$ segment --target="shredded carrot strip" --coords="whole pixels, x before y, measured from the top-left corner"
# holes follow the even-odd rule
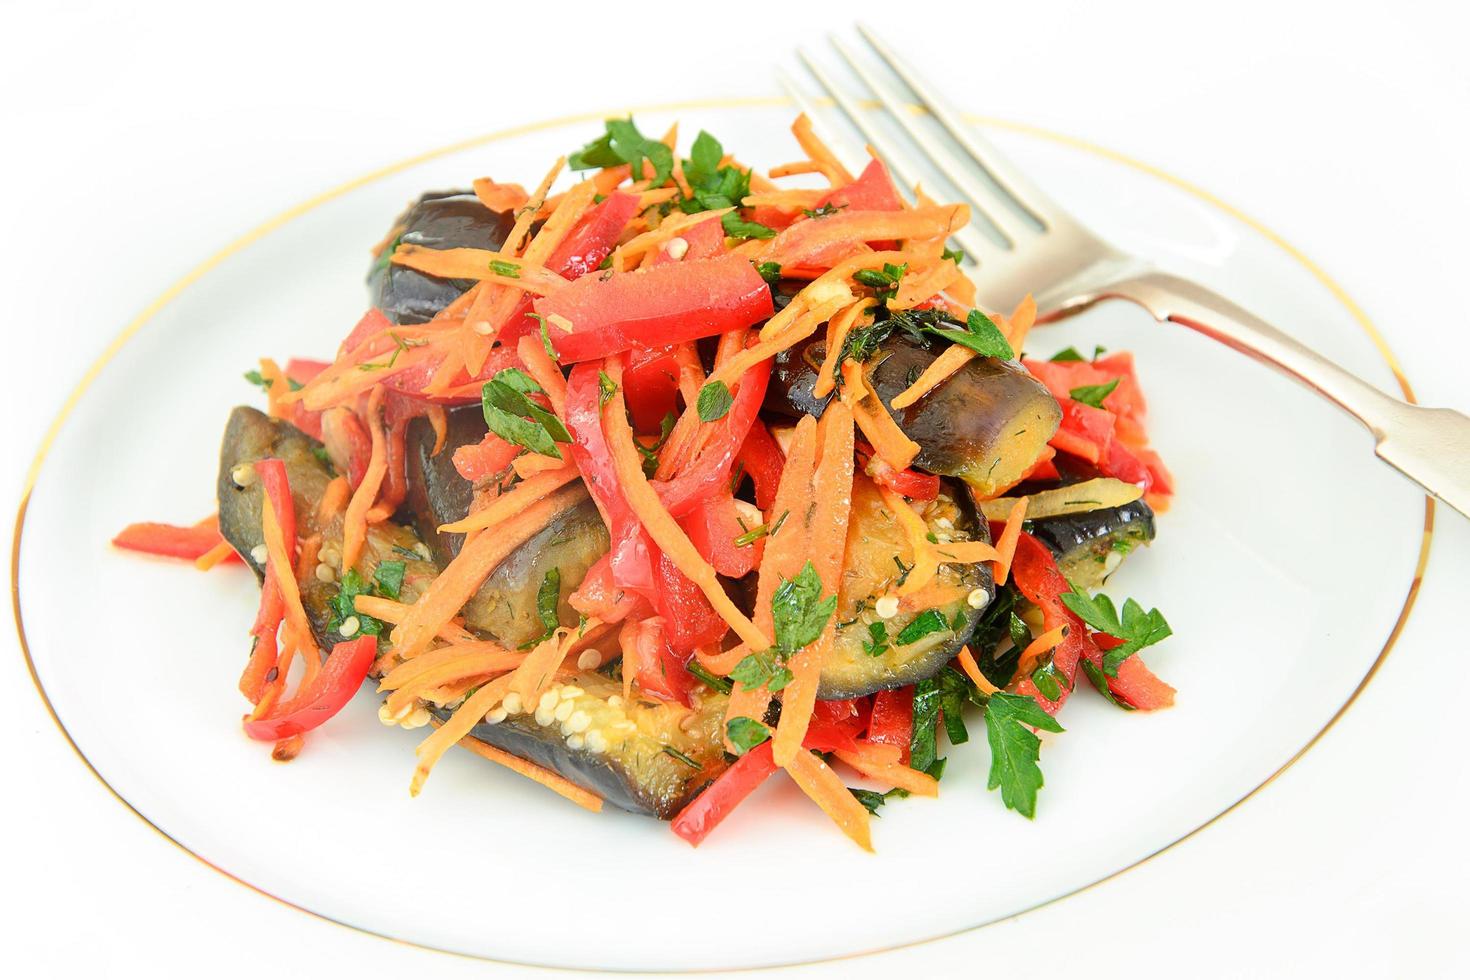
[[[631,701],[633,680],[639,669],[639,661],[637,645],[638,624],[632,618],[623,620],[620,630],[618,640],[622,658],[621,669],[624,701]]]
[[[823,166],[811,160],[800,160],[772,167],[768,172],[769,178],[779,178],[789,176],[809,174],[824,174]]]
[[[829,321],[825,355],[813,388],[813,395],[819,398],[824,397],[834,389],[838,363],[850,332],[862,316],[865,325],[873,319],[867,313],[878,306],[878,300],[869,296],[846,307]]]
[[[828,192],[820,190],[780,190],[771,192],[749,194],[741,202],[744,207],[759,207],[764,206],[792,212],[805,209],[816,209]]]
[[[695,651],[695,656],[704,667],[716,675],[727,676],[750,651],[744,644],[740,644],[727,651],[722,651],[700,648]]]
[[[386,440],[381,421],[381,407],[384,396],[383,387],[376,387],[370,397],[368,405],[368,421],[371,437],[371,451],[368,465],[362,480],[349,501],[344,518],[342,552],[344,570],[355,567],[365,542],[368,523],[368,512],[376,498],[386,475],[387,467]]]
[[[517,353],[530,376],[546,393],[555,414],[564,418],[566,409],[567,384],[561,370],[547,352],[539,337],[525,334],[520,340],[517,347]]]
[[[1000,557],[998,550],[989,543],[982,541],[956,541],[929,545],[942,563],[965,564],[973,564],[979,562],[997,562]]]
[[[812,500],[811,491],[816,465],[817,441],[817,422],[810,416],[803,416],[796,426],[790,443],[786,448],[786,460],[771,509],[771,514],[782,515],[779,530],[767,537],[757,579],[757,595],[754,611],[757,627],[768,634],[773,631],[772,599],[781,581],[796,576],[807,559],[810,540],[810,529],[807,518]],[[752,689],[736,681],[726,708],[726,723],[738,717],[762,719],[771,699],[771,691],[764,685]],[[770,644],[742,644],[741,649],[764,651]],[[726,737],[727,748],[735,749]]]
[[[484,509],[470,514],[460,521],[440,526],[438,530],[443,533],[463,533],[495,526],[541,498],[578,478],[578,471],[573,467],[564,464],[561,468],[538,474],[522,481],[505,493],[496,498]]]
[[[854,177],[829,148],[816,136],[810,119],[803,112],[793,124],[791,129],[798,143],[813,163],[818,166],[834,186],[853,183]]]
[[[417,796],[433,767],[450,747],[468,734],[483,718],[486,713],[501,702],[510,685],[510,675],[505,675],[486,684],[467,699],[444,724],[416,747],[415,752],[418,759],[410,784],[410,795]]]
[[[804,793],[818,805],[848,837],[865,850],[872,852],[869,813],[847,788],[839,776],[816,755],[802,750],[792,758],[786,770]]]
[[[915,254],[909,251],[868,251],[842,260],[813,279],[784,310],[780,311],[762,326],[760,332],[761,339],[767,339],[783,330],[797,316],[807,309],[807,297],[819,295],[825,297],[830,291],[834,295],[843,295],[837,290],[846,290],[846,298],[849,303],[856,297],[851,293],[849,282],[855,272],[865,269],[881,269],[885,263],[900,264],[915,259]],[[783,267],[783,276],[790,272]]]
[[[513,211],[524,207],[529,199],[527,192],[519,183],[498,183],[489,178],[478,178],[473,181],[472,188],[478,200],[489,210],[497,212]]]
[[[397,665],[380,679],[378,691],[397,691],[412,683],[430,671],[448,664],[454,664],[467,658],[510,653],[503,646],[492,641],[477,640],[472,637],[468,640],[440,647]],[[525,654],[516,651],[514,666],[518,665]]]
[[[839,400],[828,405],[816,429],[821,452],[811,481],[811,496],[815,505],[810,525],[807,554],[823,585],[823,592],[839,593],[843,574],[854,471],[854,431],[851,410]],[[785,767],[794,755],[801,752],[813,710],[823,662],[830,654],[835,638],[837,616],[831,617],[816,642],[792,655],[788,666],[793,676],[783,691],[783,711],[773,742],[773,757],[777,765]]]
[[[741,638],[755,649],[765,650],[771,645],[765,632],[757,628],[728,597],[715,572],[664,507],[642,471],[642,461],[634,446],[633,433],[628,422],[621,381],[622,367],[621,358],[611,357],[605,360],[605,370],[616,386],[616,391],[603,408],[602,421],[618,480],[632,510],[659,548],[680,571],[700,588],[716,612]]]
[[[1036,321],[1037,307],[1033,296],[1029,292],[1018,305],[1011,315],[1007,340],[1015,354],[1019,358],[1026,338]]]
[[[435,441],[430,453],[431,457],[438,455],[444,448],[447,438],[447,416],[443,405],[431,404],[424,411],[424,416],[429,423],[435,435]]]
[[[202,571],[208,571],[235,552],[232,546],[226,541],[222,541],[195,560],[196,568]]]
[[[781,264],[785,275],[786,266],[820,265],[823,258],[847,254],[855,244],[896,240],[908,241],[910,253],[921,244],[938,247],[935,251],[942,254],[942,239],[968,223],[970,210],[967,205],[958,204],[899,211],[843,211],[817,220],[796,222],[767,242],[766,258]],[[911,264],[910,275],[915,271]]]
[[[678,197],[681,192],[680,188],[670,187],[642,192],[639,196],[638,208],[642,210],[655,205],[663,203]],[[679,167],[676,173],[676,178],[682,177],[682,167]]]
[[[848,360],[842,366],[844,381],[852,393],[864,393],[853,406],[854,418],[878,457],[896,470],[906,469],[919,453],[920,446],[904,433],[889,413],[867,379],[862,364]]]
[[[295,570],[298,579],[304,579],[313,573],[318,561],[318,556],[321,543],[321,534],[315,534],[301,540]]]
[[[998,559],[994,569],[995,585],[1000,586],[1006,584],[1025,517],[1028,505],[1028,498],[1022,496],[1012,505],[996,547]]]
[[[467,247],[437,249],[411,244],[402,244],[393,254],[392,263],[442,278],[481,280],[522,289],[543,296],[566,284],[567,280],[554,271],[514,254]],[[504,263],[515,268],[505,273],[495,272],[490,263]]]
[[[557,513],[586,499],[586,490],[580,486],[561,490],[542,499],[524,495],[502,512],[503,520],[497,523],[495,534],[482,534],[465,543],[459,554],[443,570],[391,634],[399,657],[406,660],[423,653],[438,630],[454,616],[507,555],[542,529]],[[514,490],[495,502],[500,504],[516,494]]]
[[[381,597],[361,594],[353,599],[355,611],[374,617],[392,625],[398,625],[407,615],[411,605]],[[477,641],[476,637],[457,622],[451,621],[440,628],[436,636],[451,644],[460,644]]]
[[[498,764],[551,790],[564,798],[593,813],[601,812],[603,803],[601,798],[552,771],[536,765],[467,735],[458,743],[481,757]]]
[[[1044,654],[1056,648],[1064,640],[1069,626],[1063,625],[1045,632],[1031,641],[1020,655],[1017,667],[1017,676],[1020,677],[1030,673],[1032,665]]]
[[[505,240],[503,248],[513,251],[519,251],[522,243],[536,220],[540,217],[537,213],[546,202],[549,189],[565,165],[565,156],[558,158],[519,212],[515,223]]]
[[[976,661],[966,645],[962,647],[957,657],[964,672],[983,694],[992,694],[1000,689],[989,681],[980,670]]]
[[[335,516],[343,511],[351,496],[351,489],[346,477],[338,475],[331,480],[327,485],[319,502],[317,511],[319,520],[324,523],[328,522]]]
[[[938,781],[928,774],[897,763],[880,760],[875,753],[865,750],[857,751],[838,749],[832,754],[865,776],[894,787],[903,789],[914,795],[928,797],[937,797],[939,792]],[[878,748],[894,748],[889,745]]]
[[[530,651],[512,674],[510,690],[518,694],[526,708],[534,711],[540,697],[545,691],[570,649],[571,631],[559,627],[552,635],[539,643]]]
[[[901,410],[910,406],[951,377],[977,356],[976,352],[960,344],[953,344],[938,355],[911,385],[892,400],[891,405],[894,410]]]
[[[539,474],[565,468],[568,464],[567,460],[529,452],[525,452],[512,459],[512,467],[517,476],[523,481]]]
[[[915,275],[908,275],[902,280],[896,293],[889,301],[889,308],[895,310],[908,310],[948,289],[964,275],[958,265],[951,261],[943,261]]]
[[[732,387],[744,373],[757,364],[793,346],[812,334],[821,323],[825,322],[851,300],[851,296],[830,300],[798,316],[788,329],[768,339],[763,338],[757,343],[743,350],[711,374],[708,383],[719,381]]]
[[[399,712],[412,709],[417,697],[425,691],[447,683],[470,677],[507,672],[519,668],[527,655],[503,650],[464,654],[456,659],[434,665],[411,676],[397,679],[398,686],[386,701],[390,714],[396,716]],[[405,663],[402,667],[417,667],[424,658],[421,656]],[[393,675],[384,679],[385,686]]]

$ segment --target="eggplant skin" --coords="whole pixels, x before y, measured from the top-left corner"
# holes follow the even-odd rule
[[[1039,519],[1029,522],[1030,532],[1053,553],[1063,574],[1077,587],[1092,590],[1099,588],[1127,555],[1138,546],[1150,543],[1155,538],[1155,520],[1153,510],[1140,499],[1118,507]]]
[[[258,479],[241,488],[232,478],[235,467],[268,458],[279,458],[285,465],[301,538],[321,534],[322,545],[334,545],[340,554],[342,527],[340,514],[323,523],[318,515],[318,504],[333,474],[317,452],[321,445],[290,424],[247,406],[239,406],[231,412],[222,441],[216,487],[220,532],[256,574],[258,582],[264,579],[264,565],[253,560],[252,550],[264,542],[261,521],[264,493]],[[404,561],[405,573],[401,599],[412,603],[437,573],[432,562],[411,558],[421,545],[411,530],[387,521],[370,527],[358,568],[370,580],[379,560]],[[328,649],[342,638],[327,631],[333,614],[328,602],[337,595],[339,585],[309,576],[299,582],[303,607],[319,644]]]
[[[942,565],[928,589],[944,589],[952,596],[936,607],[950,626],[900,647],[895,637],[924,610],[906,611],[884,621],[873,608],[876,598],[892,590],[900,573],[896,558],[912,566],[912,545],[870,480],[859,474],[854,481],[852,506],[847,541],[847,554],[836,614],[838,625],[833,647],[823,666],[817,697],[824,699],[846,699],[911,684],[937,674],[955,655],[971,633],[995,592],[988,564]],[[945,480],[939,496],[924,513],[926,522],[939,539],[990,541],[987,522],[979,519],[970,494],[954,481]],[[889,647],[875,656],[863,647],[872,644],[870,624],[883,622]],[[969,596],[979,589],[985,601],[971,604]]]
[[[575,708],[591,717],[593,727],[584,734],[570,732],[567,722],[538,723],[535,713],[517,712],[496,723],[481,722],[470,731],[472,737],[556,772],[622,810],[669,820],[726,767],[721,737],[726,701],[725,695],[710,692],[691,708],[635,698],[632,704],[622,703],[620,686],[601,674],[580,672],[570,682],[580,693],[573,699]],[[584,745],[593,730],[609,732],[608,743],[601,752],[593,752]],[[619,731],[612,727],[619,720],[633,723],[633,732]],[[433,712],[443,721],[453,710],[441,707]],[[688,762],[664,750],[672,745]]]
[[[978,356],[913,405],[896,411],[891,408],[892,399],[908,388],[939,354],[942,347],[897,331],[879,344],[872,358],[870,381],[900,428],[921,447],[913,465],[930,473],[961,478],[982,496],[992,496],[1029,472],[1061,421],[1061,408],[1043,385],[1016,364]],[[776,356],[766,407],[784,414],[820,415],[830,397],[817,399],[812,392],[825,350],[825,338],[817,336]]]
[[[397,219],[389,236],[390,248],[394,241],[437,249],[460,247],[497,250],[502,246],[514,223],[514,213],[490,211],[468,191],[427,192]],[[368,283],[373,302],[394,324],[412,324],[426,322],[470,287],[474,282],[433,277],[406,267],[393,265],[381,257],[370,268]]]
[[[593,501],[586,499],[558,513],[547,525],[505,558],[464,607],[466,626],[487,632],[507,646],[518,647],[543,635],[545,627],[537,608],[537,594],[548,573],[556,569],[560,579],[559,622],[574,626],[580,618],[567,599],[580,584],[591,566],[608,551],[610,538]],[[439,533],[438,526],[461,519],[468,513],[475,489],[453,467],[452,454],[457,446],[479,442],[487,430],[480,409],[472,406],[448,412],[446,445],[437,455],[433,453],[434,437],[431,427],[421,418],[414,421],[407,432],[409,496],[405,502],[412,524],[427,542],[441,570],[459,552],[464,536]]]

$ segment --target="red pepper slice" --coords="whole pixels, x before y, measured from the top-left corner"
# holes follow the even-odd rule
[[[857,179],[847,185],[831,191],[822,199],[821,204],[830,204],[836,207],[843,207],[858,211],[897,211],[902,209],[902,202],[884,163],[874,158],[867,165]]]
[[[1060,596],[1071,591],[1071,586],[1059,570],[1049,550],[1031,535],[1023,532],[1019,537],[1012,566],[1012,575],[1017,589],[1043,612],[1045,629],[1050,630],[1062,626],[1069,627],[1065,639],[1052,651],[1053,663],[1065,679],[1057,701],[1053,702],[1040,693],[1028,675],[1013,685],[1016,693],[1034,697],[1038,704],[1049,713],[1055,714],[1068,697],[1075,684],[1078,667],[1083,659],[1100,663],[1101,653],[1090,637],[1085,624],[1060,601]]]
[[[562,363],[573,363],[617,353],[637,346],[650,347],[678,343],[747,327],[770,317],[774,311],[770,289],[747,258],[737,255],[728,255],[601,276],[585,276],[532,303],[538,315],[558,315],[574,326],[570,333],[554,327],[548,333]]]
[[[612,194],[582,217],[578,223],[552,254],[547,264],[566,278],[576,279],[596,269],[611,252],[626,225],[638,211],[639,195],[620,191]]]
[[[873,697],[873,705],[866,738],[869,742],[898,746],[901,751],[901,762],[907,764],[911,747],[913,722],[914,688],[910,685],[905,687],[877,692]]]
[[[273,565],[268,560],[262,585],[257,617],[250,631],[253,638],[251,653],[239,682],[239,690],[253,703],[258,703],[266,687],[268,673],[277,665],[277,634],[285,613],[284,602]],[[288,549],[294,552],[296,541],[296,512],[284,462],[274,458],[259,460],[254,465],[256,475],[274,511]],[[294,570],[288,569],[286,574],[294,574]]]
[[[503,472],[520,452],[522,448],[493,433],[487,433],[480,443],[462,445],[455,449],[452,456],[452,462],[456,470],[465,480],[476,483]]]
[[[725,238],[721,217],[715,217],[694,225],[680,233],[680,238],[686,243],[686,251],[677,259],[664,248],[659,250],[652,261],[651,265],[662,265],[682,261],[688,261],[712,257],[725,253],[724,242]]]
[[[638,612],[651,616],[651,609],[641,595],[618,587],[613,580],[611,568],[611,555],[605,554],[592,565],[578,587],[568,598],[569,605],[580,613],[590,618],[594,617],[605,623],[618,623]]]
[[[1134,654],[1120,664],[1114,677],[1107,678],[1109,690],[1117,699],[1138,710],[1155,710],[1173,705],[1176,690],[1156,676],[1146,665],[1138,655]],[[1093,664],[1101,671],[1104,652],[1121,645],[1125,641],[1106,634],[1094,633],[1092,638],[1100,653]]]
[[[637,680],[640,691],[662,699],[689,704],[689,694],[697,682],[686,668],[690,655],[679,656],[670,645],[663,620],[657,616],[633,622],[629,628],[637,653]]]
[[[346,406],[337,406],[322,412],[320,424],[321,440],[335,469],[346,476],[350,487],[355,490],[365,476],[371,454],[371,437],[366,427],[356,413]]]
[[[865,473],[877,483],[910,499],[925,501],[937,499],[941,479],[936,475],[908,468],[897,470],[876,456],[870,446],[859,442],[857,452]]]
[[[727,486],[720,486],[713,495],[697,504],[693,510],[678,521],[694,546],[719,574],[734,578],[742,577],[758,567],[766,541],[761,536],[744,545],[735,542],[750,529],[742,527],[733,495]]]
[[[666,635],[672,648],[686,661],[695,649],[717,642],[728,632],[729,626],[715,611],[699,587],[679,570],[667,556],[658,551],[653,567],[653,588],[645,594],[659,616],[664,618]]]
[[[365,636],[335,645],[314,680],[289,700],[277,705],[262,718],[244,720],[244,731],[250,738],[263,741],[275,741],[301,734],[319,726],[340,711],[358,690],[376,658],[378,639],[374,636]]]
[[[765,424],[757,419],[752,425],[740,449],[737,459],[745,474],[750,477],[754,485],[756,505],[763,511],[768,511],[774,503],[785,461],[784,456]]]
[[[742,802],[776,771],[771,742],[767,741],[744,754],[681,811],[672,822],[672,831],[696,847]]]
[[[141,522],[128,525],[111,541],[115,546],[128,550],[160,556],[191,560],[197,559],[224,542],[216,523],[212,521],[189,527],[153,522]],[[239,561],[238,556],[232,556],[233,560]]]
[[[677,417],[679,389],[680,365],[673,346],[662,346],[657,348],[632,350],[627,353],[623,379],[624,395],[634,427],[638,432],[659,432],[664,418],[673,413]]]
[[[1102,404],[1105,409],[1117,415],[1141,422],[1145,413],[1146,405],[1134,372],[1131,354],[1121,353],[1096,362],[1082,361],[1065,361],[1059,362],[1025,358],[1022,363],[1029,372],[1044,384],[1058,401],[1069,399],[1072,389],[1106,384],[1116,379],[1119,384],[1104,397]]]
[[[772,361],[766,360],[748,370],[742,377],[727,415],[716,422],[700,453],[679,475],[668,481],[655,481],[653,485],[664,505],[674,517],[680,517],[690,512],[696,504],[728,489],[734,462],[748,434],[752,429],[765,397]]]

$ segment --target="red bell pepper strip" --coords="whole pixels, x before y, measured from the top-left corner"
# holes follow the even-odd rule
[[[190,527],[185,527],[163,523],[145,522],[130,524],[111,540],[114,546],[128,550],[160,556],[191,560],[195,560],[222,543],[223,539],[214,520]]]
[[[660,551],[653,565],[653,588],[645,594],[657,614],[665,619],[665,632],[671,647],[686,661],[696,648],[718,642],[729,630],[727,622],[717,614],[699,587],[679,570],[673,562]]]
[[[873,697],[872,710],[866,737],[868,741],[900,747],[902,763],[908,764],[912,738],[914,695],[914,687],[910,685],[902,688],[879,691]]]
[[[664,418],[671,414],[677,416],[679,389],[680,365],[672,345],[648,349],[635,348],[627,353],[623,377],[624,394],[634,429],[640,432],[659,432]]]
[[[687,247],[680,257],[676,258],[664,247],[659,250],[652,261],[651,265],[661,265],[682,261],[689,261],[717,256],[724,253],[725,236],[721,217],[715,217],[699,223],[683,231],[679,236]]]
[[[673,516],[679,517],[689,513],[698,502],[710,499],[722,490],[728,490],[734,462],[748,434],[753,427],[765,397],[772,361],[766,360],[751,368],[742,376],[727,414],[715,423],[698,456],[675,477],[667,481],[655,481],[653,485],[663,504]]]
[[[1145,401],[1133,371],[1131,354],[1117,354],[1099,362],[1079,361],[1058,362],[1025,358],[1022,363],[1029,372],[1044,384],[1058,401],[1070,398],[1070,392],[1076,388],[1103,385],[1117,379],[1118,385],[1103,398],[1102,407],[1117,415],[1141,422],[1145,412]]]
[[[290,380],[303,385],[310,381],[330,366],[329,362],[307,359],[291,358],[287,362],[283,371]]]
[[[321,417],[321,439],[334,468],[346,476],[350,487],[355,490],[365,476],[371,453],[371,437],[366,427],[356,413],[345,406],[336,406],[325,411]]]
[[[924,501],[937,499],[941,479],[936,475],[907,468],[897,470],[875,455],[871,447],[864,443],[859,443],[857,453],[866,474],[878,484],[911,499]]]
[[[717,488],[712,496],[700,502],[693,510],[678,521],[697,551],[719,574],[734,578],[740,578],[757,568],[763,554],[765,539],[760,536],[744,544],[735,543],[750,529],[742,527],[733,496],[727,485]]]
[[[630,622],[624,627],[636,648],[637,678],[639,689],[644,693],[666,700],[689,704],[689,693],[698,683],[687,669],[689,654],[681,656],[671,647],[663,620],[657,616]]]
[[[576,279],[597,268],[612,251],[626,225],[638,211],[639,195],[620,191],[612,194],[582,217],[578,223],[552,254],[547,265],[568,279]]]
[[[885,166],[880,160],[873,159],[867,165],[857,179],[847,185],[834,189],[822,198],[820,204],[848,208],[858,211],[897,211],[902,209],[902,202]]]
[[[771,742],[767,740],[744,754],[681,811],[672,822],[672,831],[695,847],[778,768],[774,762]]]
[[[1040,693],[1029,675],[1013,683],[1015,693],[1032,696],[1043,709],[1052,714],[1058,711],[1075,685],[1077,671],[1081,660],[1100,662],[1101,654],[1083,622],[1061,602],[1060,595],[1071,592],[1071,587],[1058,568],[1049,550],[1031,535],[1023,532],[1018,540],[1012,566],[1012,575],[1017,589],[1043,612],[1045,629],[1050,630],[1064,625],[1069,629],[1061,644],[1052,651],[1053,664],[1064,679],[1057,701],[1053,702]]]
[[[263,741],[275,741],[304,733],[319,726],[340,711],[348,702],[361,685],[376,658],[377,638],[370,635],[336,644],[313,681],[287,701],[277,705],[260,718],[250,719],[247,715],[244,725],[245,732],[250,738]]]
[[[605,554],[593,564],[584,577],[582,583],[567,598],[572,608],[589,618],[596,618],[605,623],[618,623],[637,613],[652,617],[652,610],[640,594],[617,587],[612,578],[610,555]]]
[[[562,363],[574,363],[621,352],[637,346],[649,347],[678,343],[747,327],[770,317],[774,313],[770,289],[747,258],[737,255],[728,255],[601,276],[585,276],[532,303],[535,311],[545,317],[558,316],[573,325],[570,332],[555,326],[547,331]]]
[[[465,480],[476,483],[503,472],[522,449],[493,433],[487,433],[480,443],[463,445],[455,449],[451,458],[456,470]]]
[[[764,424],[757,418],[749,430],[737,456],[738,463],[753,482],[756,505],[763,511],[768,511],[774,503],[785,460],[780,448]]]
[[[1107,678],[1108,688],[1115,698],[1138,710],[1155,710],[1171,706],[1174,702],[1175,689],[1160,679],[1147,667],[1138,654],[1134,654],[1120,664],[1114,677]],[[1092,638],[1100,653],[1094,664],[1101,671],[1103,653],[1123,644],[1124,640],[1106,634],[1094,633]]]
[[[869,699],[820,700],[814,703],[813,713],[802,745],[806,748],[826,752],[838,750],[856,751],[860,748],[856,737],[869,725]]]

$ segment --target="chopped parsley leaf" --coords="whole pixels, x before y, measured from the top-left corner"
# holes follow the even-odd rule
[[[703,422],[713,422],[725,417],[734,401],[727,384],[718,380],[702,386],[697,399],[697,409],[699,417]]]
[[[1119,666],[1132,655],[1142,649],[1162,641],[1173,634],[1171,628],[1164,617],[1156,608],[1145,612],[1141,605],[1131,598],[1124,602],[1121,619],[1112,600],[1103,593],[1090,597],[1073,587],[1072,591],[1059,596],[1065,606],[1093,629],[1125,641],[1119,646],[1104,653],[1103,671],[1107,677],[1116,677]]]
[[[727,721],[726,733],[730,742],[738,748],[741,755],[760,745],[771,737],[770,729],[760,722],[744,716],[738,716]]]
[[[989,696],[985,718],[992,759],[987,788],[993,790],[999,787],[1004,805],[1034,819],[1037,793],[1044,782],[1038,763],[1040,740],[1031,728],[1055,732],[1064,731],[1054,718],[1043,710],[1033,697],[997,692]]]
[[[818,638],[836,610],[837,594],[821,598],[823,584],[811,561],[807,561],[799,573],[792,579],[783,579],[776,589],[772,599],[773,623],[777,649],[788,655],[809,645]]]
[[[1089,385],[1072,388],[1069,392],[1069,396],[1075,401],[1100,409],[1104,407],[1103,401],[1119,384],[1122,378],[1115,378],[1105,384]]]

